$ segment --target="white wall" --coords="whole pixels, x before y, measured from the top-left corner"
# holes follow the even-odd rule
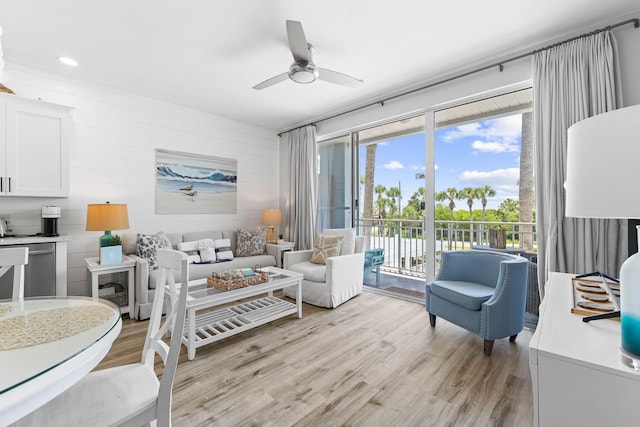
[[[260,225],[261,210],[278,206],[278,151],[277,136],[270,130],[128,93],[65,78],[12,64],[6,64],[10,79],[6,85],[19,95],[73,107],[73,137],[70,148],[70,197],[62,199],[0,197],[0,215],[9,214],[14,231],[18,233],[40,232],[40,208],[46,205],[57,205],[63,209],[58,231],[71,237],[68,247],[68,293],[72,295],[90,295],[83,258],[98,255],[98,238],[102,233],[84,231],[87,203],[127,203],[131,228],[113,233],[135,232],[152,233],[161,230],[167,232],[243,228],[254,229]],[[155,152],[157,148],[237,159],[238,164],[237,214],[199,214],[155,215]]]

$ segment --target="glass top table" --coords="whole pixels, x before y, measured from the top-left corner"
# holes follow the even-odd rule
[[[19,300],[0,300],[0,425],[5,425],[13,422],[42,405],[71,386],[97,365],[107,353],[121,329],[120,309],[107,300],[79,297],[38,297]]]

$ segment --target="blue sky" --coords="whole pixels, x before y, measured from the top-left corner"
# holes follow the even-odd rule
[[[489,185],[496,190],[497,195],[488,201],[488,208],[497,208],[502,201],[507,198],[518,199],[518,189],[521,131],[521,114],[514,115],[443,129],[436,131],[435,148],[435,187],[437,192],[450,187],[462,188]],[[375,185],[382,184],[388,188],[401,183],[403,197],[401,206],[405,206],[411,196],[419,187],[424,185],[424,180],[415,178],[417,173],[425,173],[425,148],[424,133],[379,143],[376,154]],[[360,172],[364,175],[364,148],[361,148],[360,161]],[[456,202],[458,208],[466,209],[466,202]],[[482,206],[477,200],[474,204],[474,209]]]

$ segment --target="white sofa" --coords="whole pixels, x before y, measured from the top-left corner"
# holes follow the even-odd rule
[[[231,269],[276,266],[276,252],[260,255],[241,257],[235,256],[237,243],[237,230],[227,230],[219,231],[218,230],[180,233],[165,233],[171,242],[174,250],[179,243],[196,241],[204,239],[229,239],[234,256],[234,260],[207,264],[189,264],[189,280],[202,279],[214,272],[218,273]],[[122,235],[123,247],[123,252],[136,260],[135,281],[135,302],[134,317],[139,320],[148,319],[151,313],[156,280],[159,270],[149,270],[149,264],[147,260],[138,256],[136,245],[137,233],[126,233]],[[179,281],[179,277],[175,279]]]
[[[303,274],[302,291],[302,301],[317,306],[329,308],[334,308],[360,293],[363,289],[364,267],[364,248],[365,238],[361,236],[355,236],[355,229],[331,229],[323,231],[323,234],[344,236],[340,251],[340,255],[332,257],[326,259],[326,265],[313,263],[309,261],[314,250],[292,251],[284,253],[284,269],[290,270]],[[297,294],[297,288],[289,287],[284,290],[286,296],[295,298]]]

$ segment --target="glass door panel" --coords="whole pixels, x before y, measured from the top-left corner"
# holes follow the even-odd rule
[[[352,176],[352,163],[350,134],[318,143],[318,215],[317,226],[319,231],[330,228],[348,228],[352,227]]]

